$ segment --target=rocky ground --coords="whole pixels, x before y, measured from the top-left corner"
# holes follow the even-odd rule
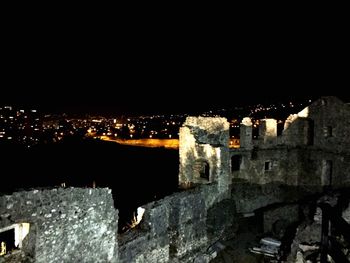
[[[246,218],[239,228],[235,237],[223,243],[226,247],[225,249],[221,251],[216,258],[211,261],[211,263],[252,263],[269,262],[265,261],[264,256],[260,255],[256,255],[249,251],[250,247],[258,246],[261,235],[260,229],[255,217],[250,218]]]

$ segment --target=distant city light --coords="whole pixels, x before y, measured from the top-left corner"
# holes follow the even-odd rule
[[[161,140],[168,141],[163,144],[177,143],[179,134],[178,131],[187,114],[151,115],[111,117],[110,118],[94,115],[86,115],[83,117],[73,117],[66,114],[48,114],[44,115],[34,109],[30,110],[18,109],[9,105],[0,107],[0,141],[12,140],[12,143],[19,143],[32,146],[38,143],[54,143],[64,139],[65,136],[76,135],[97,138],[103,136],[110,137],[107,139],[118,141],[131,139],[135,145],[141,142],[144,146],[144,140],[151,141],[150,147],[163,147]],[[219,116],[224,111],[231,114],[230,129],[231,140],[230,145],[235,145],[239,137],[239,132],[240,122],[245,115],[253,118],[253,127],[258,128],[259,123],[258,119],[268,116],[271,112],[279,114],[295,113],[296,107],[300,107],[308,102],[313,102],[310,100],[305,100],[302,104],[292,100],[287,102],[270,104],[259,104],[238,108],[227,109],[213,110],[203,113],[203,116]],[[280,115],[276,119],[280,120]]]

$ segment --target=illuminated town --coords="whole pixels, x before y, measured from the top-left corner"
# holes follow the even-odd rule
[[[68,136],[85,136],[103,140],[114,141],[121,144],[149,147],[155,147],[178,148],[178,131],[188,114],[175,114],[142,116],[122,116],[108,117],[91,115],[87,115],[83,117],[72,116],[64,113],[60,114],[53,114],[43,113],[36,109],[26,109],[26,110],[9,105],[0,106],[0,142],[22,144],[28,147],[41,143],[54,143],[59,141]],[[243,116],[252,116],[254,128],[258,127],[260,118],[266,116],[275,116],[279,118],[278,123],[282,124],[283,120],[289,113],[301,108],[312,100],[306,100],[305,102],[299,103],[292,102],[268,105],[259,104],[250,106],[204,112],[203,111],[202,116],[212,117],[219,116],[227,117],[230,121],[230,147],[237,147],[239,144],[239,124]]]

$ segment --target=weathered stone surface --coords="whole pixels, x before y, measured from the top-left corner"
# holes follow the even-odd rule
[[[291,202],[296,201],[316,191],[316,189],[312,189],[301,187],[297,187],[280,184],[276,183],[264,184],[263,185],[243,182],[237,182],[232,185],[232,200],[235,204],[236,209],[238,213],[249,213],[261,208],[277,203],[287,202]]]
[[[289,185],[307,185],[318,191],[317,186],[324,186],[343,187],[350,184],[350,139],[350,106],[333,97],[323,97],[297,114],[291,115],[286,121],[282,135],[276,136],[275,121],[271,119],[262,120],[259,129],[260,137],[256,140],[252,140],[250,119],[244,118],[241,125],[242,147],[238,149],[231,149],[231,156],[241,156],[240,169],[232,173],[233,177],[247,180],[253,183],[264,184],[274,182],[278,182]]]
[[[240,126],[240,148],[249,150],[253,148],[253,130],[252,132],[253,125],[251,119],[252,118],[246,117],[244,118],[243,118],[241,123]]]
[[[214,205],[208,210],[207,215],[207,230],[208,238],[212,240],[223,240],[233,238],[234,234],[236,231],[238,226],[237,219],[237,214],[235,206],[231,199],[226,199]]]
[[[199,184],[204,184],[217,183],[217,189],[218,199],[224,199],[229,197],[230,176],[229,172],[230,166],[229,161],[229,124],[225,118],[197,117],[187,117],[186,121],[180,129],[179,144],[179,155],[180,159],[179,176],[179,184],[184,188]]]
[[[277,136],[277,121],[274,119],[264,119],[260,121],[259,132],[259,140],[265,145],[274,145],[276,144]]]
[[[286,229],[290,224],[298,222],[300,220],[299,215],[299,205],[297,204],[285,204],[268,210],[263,213],[264,224],[264,232],[269,232],[273,233],[276,237],[282,238],[283,237],[283,233],[279,233],[281,229],[282,231]]]
[[[264,229],[270,233],[275,222],[281,219],[287,225],[298,220],[299,206],[287,203],[300,202],[302,198],[322,191],[324,186],[342,187],[350,184],[350,107],[333,97],[324,97],[297,114],[292,115],[285,121],[285,128],[281,136],[277,136],[276,121],[272,119],[262,120],[258,140],[252,140],[252,123],[250,118],[243,118],[241,125],[241,149],[229,151],[229,124],[225,118],[188,117],[180,131],[180,162],[179,183],[186,191],[176,193],[161,200],[144,205],[146,210],[142,221],[137,227],[125,233],[117,238],[117,214],[109,189],[68,189],[36,190],[0,196],[0,229],[16,223],[30,223],[30,232],[24,240],[22,249],[13,254],[1,257],[0,262],[165,262],[209,262],[214,256],[208,252],[217,241],[231,238],[237,232],[237,218],[255,214],[254,220],[260,218],[257,214],[263,211]],[[299,226],[292,247],[291,259],[303,260],[303,253],[320,240],[320,216],[313,210],[304,208],[304,212],[306,220]],[[230,158],[234,155],[240,155],[239,171],[231,171]],[[343,217],[350,222],[348,209],[343,212]]]
[[[183,126],[189,128],[195,139],[198,143],[203,144],[210,144],[220,146],[224,146],[224,147],[228,145],[228,137],[226,133],[229,129],[229,124],[225,118],[209,117],[187,117],[185,122]]]
[[[209,246],[221,238],[226,238],[231,237],[232,231],[225,230],[232,230],[235,222],[233,215],[234,211],[233,202],[228,200],[223,201],[219,203],[212,203],[212,196],[216,194],[210,190],[217,188],[212,185],[205,185],[193,189],[177,193],[160,200],[143,206],[146,210],[142,221],[140,225],[134,229],[122,235],[119,241],[120,255],[120,262],[192,262],[199,254],[206,258],[206,252]]]
[[[24,241],[26,243],[22,249],[25,255],[36,262],[115,262],[118,257],[118,252],[116,239],[118,218],[117,212],[114,208],[111,190],[107,189],[98,189],[61,188],[49,190],[35,190],[31,191],[17,192],[10,196],[0,196],[0,228],[4,227],[17,223],[30,223],[30,232]],[[29,242],[25,241],[27,238]]]

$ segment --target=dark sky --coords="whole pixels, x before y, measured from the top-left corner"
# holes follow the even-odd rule
[[[208,91],[201,89],[188,87],[173,87],[171,86],[154,89],[147,87],[143,90],[138,90],[132,87],[124,87],[121,83],[119,88],[108,88],[101,86],[89,86],[90,92],[87,88],[55,87],[48,88],[44,91],[26,90],[17,89],[2,95],[0,101],[3,105],[8,104],[16,105],[20,107],[35,108],[45,112],[90,113],[112,114],[138,114],[161,113],[197,113],[213,109],[228,108],[236,106],[256,103],[260,103],[284,101],[297,101],[316,98],[321,95],[292,94],[290,95],[272,92],[264,94],[257,94],[249,88],[245,91],[237,92],[234,88],[230,89],[226,87],[208,87]],[[349,102],[349,96],[341,95],[337,96],[343,100]]]
[[[89,20],[71,23],[62,23],[62,18],[51,21],[49,17],[47,22],[30,20],[16,25],[7,25],[2,33],[2,46],[0,80],[0,103],[39,108],[46,112],[53,111],[117,113],[150,113],[200,111],[254,102],[277,101],[283,99],[303,98],[323,94],[336,93],[349,87],[348,71],[338,59],[346,59],[336,53],[342,49],[339,45],[329,53],[330,46],[322,46],[323,41],[317,41],[309,33],[295,37],[288,30],[276,31],[254,25],[249,29],[241,24],[229,31],[219,32],[218,28],[210,26],[186,24],[182,26],[177,23],[165,26],[157,21],[151,25],[144,22],[133,25],[125,21],[111,28]],[[332,38],[333,43],[338,43],[336,38]]]
[[[347,83],[340,84],[335,81],[331,82],[322,76],[312,74],[308,76],[303,73],[287,72],[282,69],[273,71],[244,68],[233,70],[225,65],[217,67],[207,64],[208,68],[199,62],[189,65],[169,64],[169,61],[161,65],[151,66],[143,65],[142,68],[130,65],[123,68],[114,68],[109,64],[97,66],[105,60],[80,61],[76,63],[70,58],[64,56],[45,63],[42,57],[38,61],[33,59],[21,60],[21,64],[12,63],[12,67],[5,68],[2,72],[0,99],[1,104],[14,104],[20,106],[37,108],[45,112],[56,112],[118,114],[179,113],[183,112],[192,113],[253,103],[276,102],[282,100],[304,100],[310,97],[316,98],[323,94],[338,93]],[[338,97],[350,102],[349,97],[343,95]],[[67,62],[62,61],[66,58]]]
[[[341,70],[334,73],[309,71],[289,66],[284,68],[284,64],[271,66],[265,65],[260,61],[258,65],[250,65],[251,61],[246,61],[242,64],[236,63],[232,65],[223,59],[211,59],[207,61],[202,57],[190,58],[182,56],[175,58],[170,55],[164,58],[160,58],[159,53],[154,60],[149,56],[141,60],[135,53],[129,60],[124,56],[119,62],[110,62],[104,55],[99,58],[80,55],[72,58],[72,52],[65,54],[50,54],[45,58],[41,52],[36,58],[35,54],[21,52],[12,59],[7,60],[8,64],[1,72],[0,104],[15,104],[21,106],[38,108],[46,112],[99,113],[134,114],[192,112],[199,112],[238,105],[270,101],[274,102],[282,100],[296,100],[319,96],[323,94],[338,94],[348,86],[348,80]],[[349,97],[339,96],[347,101]]]

